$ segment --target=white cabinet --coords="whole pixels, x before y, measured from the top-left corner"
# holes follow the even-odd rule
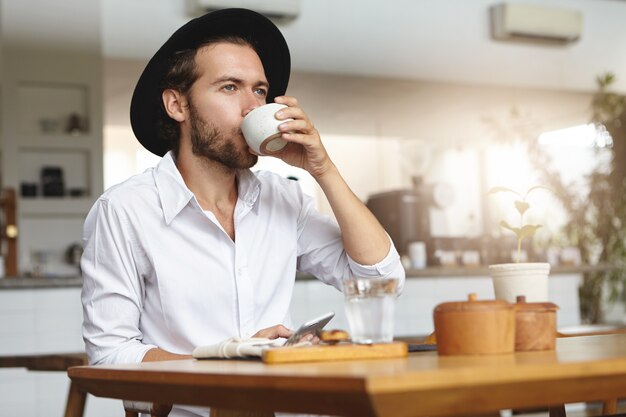
[[[82,308],[80,298],[80,288],[76,287],[62,288],[0,290],[0,355],[19,355],[70,352],[80,352],[84,350],[81,332],[82,318]],[[0,368],[0,416],[10,416],[41,417],[53,415],[63,415],[69,386],[69,380],[65,372],[35,372],[20,368]],[[122,415],[124,410],[121,401],[88,396],[85,417],[100,417]]]

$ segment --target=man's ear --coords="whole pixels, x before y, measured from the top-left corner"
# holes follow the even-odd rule
[[[173,119],[179,122],[184,122],[187,118],[187,101],[186,97],[179,92],[173,89],[165,89],[162,94],[162,98],[166,112]]]

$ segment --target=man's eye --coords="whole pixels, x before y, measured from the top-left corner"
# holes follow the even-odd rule
[[[267,96],[267,90],[263,88],[259,88],[255,90],[255,93],[259,95],[264,97]]]
[[[224,90],[229,91],[235,91],[236,89],[235,85],[231,84],[229,85],[225,85],[223,88]]]

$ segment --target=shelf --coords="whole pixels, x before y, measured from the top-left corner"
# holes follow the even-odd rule
[[[68,149],[89,150],[93,148],[94,139],[92,135],[88,134],[77,136],[61,134],[52,134],[48,135],[22,135],[17,148],[21,151],[30,151],[40,149],[56,149],[63,150]]]
[[[76,215],[85,216],[89,211],[94,202],[93,198],[89,197],[22,197],[19,201],[19,214],[25,216],[63,216],[67,215],[76,216]]]
[[[25,200],[35,197],[49,198],[51,194],[60,194],[64,191],[66,195],[62,199],[67,200],[88,196],[90,191],[90,152],[84,149],[31,148],[19,151],[19,178],[21,187],[28,186],[35,189],[34,196],[25,196],[22,190],[21,195]],[[44,196],[44,188],[42,184],[42,172],[45,168],[60,171],[60,179],[55,181],[54,188],[61,190],[54,193],[48,191],[48,196]],[[71,197],[67,195],[69,189],[76,189],[83,190],[83,195],[79,197]]]
[[[47,266],[43,269],[45,273],[61,275],[76,272],[76,268],[65,261],[65,252],[71,246],[80,242],[85,218],[97,198],[102,192],[102,161],[103,143],[102,108],[103,104],[102,89],[101,59],[89,51],[57,54],[53,51],[35,50],[5,51],[9,61],[24,65],[11,65],[2,78],[2,119],[5,135],[1,138],[2,156],[1,174],[4,186],[13,188],[17,191],[16,211],[19,233],[16,258],[19,274],[35,270],[32,259],[37,254],[45,254]]]
[[[18,85],[18,130],[21,134],[32,135],[56,135],[60,134],[67,135],[72,131],[81,135],[89,131],[89,110],[88,106],[89,100],[88,86],[80,84],[35,82],[23,82]]]

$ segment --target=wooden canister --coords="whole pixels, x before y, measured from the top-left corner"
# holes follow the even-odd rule
[[[554,350],[556,343],[556,314],[558,306],[549,302],[542,302],[528,303],[525,296],[518,296],[515,308],[516,333],[515,340],[515,351],[535,351]]]
[[[499,300],[477,300],[476,294],[469,294],[468,301],[441,303],[434,309],[434,321],[438,352],[442,355],[482,355],[512,353],[514,349],[515,335],[515,313],[512,304]]]

